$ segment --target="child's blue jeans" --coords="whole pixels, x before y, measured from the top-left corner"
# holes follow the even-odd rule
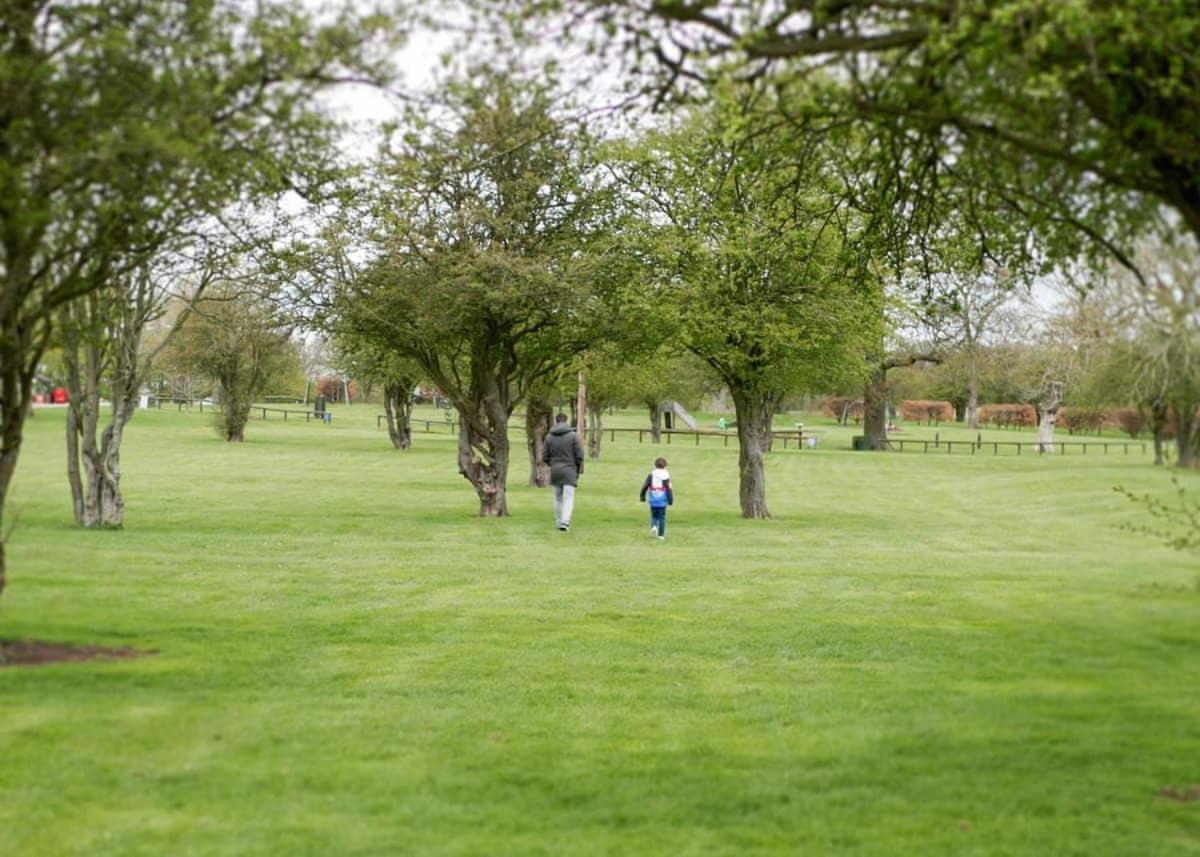
[[[658,536],[662,537],[665,536],[666,518],[667,507],[663,507],[651,507],[650,510],[652,527],[656,528]]]

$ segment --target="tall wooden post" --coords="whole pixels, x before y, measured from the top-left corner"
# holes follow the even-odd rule
[[[586,391],[584,371],[581,369],[578,374],[577,411],[577,424],[576,428],[580,443],[586,445]]]

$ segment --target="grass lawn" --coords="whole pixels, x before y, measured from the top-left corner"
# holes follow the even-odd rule
[[[140,659],[0,669],[0,855],[712,854],[1200,855],[1200,804],[1162,793],[1200,785],[1200,562],[1128,530],[1143,514],[1111,487],[1167,493],[1171,485],[1147,454],[1035,456],[850,453],[849,430],[832,428],[817,450],[774,452],[766,464],[771,521],[742,521],[737,514],[736,449],[713,442],[657,448],[620,436],[583,475],[572,533],[555,532],[549,493],[527,488],[523,444],[510,479],[511,519],[481,520],[448,435],[418,435],[410,453],[392,451],[370,405],[337,409],[332,425],[252,421],[245,445],[222,444],[205,414],[140,412],[130,426],[123,459],[128,521],[123,532],[83,532],[71,526],[61,410],[43,410],[31,421],[9,505],[10,585],[0,600],[0,636],[155,649]],[[668,455],[677,493],[665,543],[652,539],[636,492],[657,453]]]

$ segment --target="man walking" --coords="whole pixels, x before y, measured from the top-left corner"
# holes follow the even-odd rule
[[[568,422],[566,414],[560,412],[544,443],[543,462],[551,468],[550,481],[554,491],[556,523],[559,531],[565,532],[569,530],[573,510],[574,496],[578,480],[583,470],[584,452],[578,436]]]

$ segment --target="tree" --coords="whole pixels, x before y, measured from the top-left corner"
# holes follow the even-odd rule
[[[381,17],[358,21],[347,14],[321,25],[288,2],[214,3],[58,0],[0,3],[0,291],[0,518],[17,460],[36,368],[50,340],[56,313],[72,300],[105,288],[137,269],[144,258],[190,225],[236,201],[249,202],[293,188],[306,192],[325,176],[332,127],[312,109],[311,94],[338,79],[375,77],[381,69],[364,59],[364,45],[385,27]],[[0,540],[0,591],[7,570]]]
[[[411,357],[460,413],[459,470],[477,491],[482,516],[507,516],[506,488],[510,456],[508,421],[516,405],[540,382],[570,360],[595,335],[588,320],[599,310],[592,296],[598,257],[592,249],[601,226],[600,196],[590,184],[587,133],[555,117],[551,83],[531,83],[515,73],[477,70],[469,82],[453,82],[441,93],[447,113],[445,128],[412,117],[414,130],[391,143],[378,164],[383,188],[375,210],[374,247],[377,256],[356,279],[341,286],[338,307],[342,326],[378,346]]]
[[[61,308],[59,318],[68,400],[67,437],[68,474],[76,523],[85,527],[122,527],[125,503],[121,491],[120,451],[125,429],[135,412],[138,393],[150,375],[154,362],[189,314],[193,301],[201,296],[213,271],[192,271],[192,261],[179,254],[163,254],[105,288],[84,295]],[[163,320],[173,300],[183,303],[168,325],[161,325],[152,343],[147,340],[150,328]],[[105,384],[110,405],[110,420],[101,432],[101,387]],[[190,279],[190,294],[183,296],[174,289],[187,286]]]
[[[558,393],[551,379],[547,378],[533,384],[526,393],[526,443],[530,465],[529,486],[541,488],[549,486],[550,468],[542,460],[546,438],[553,425],[554,413],[552,401],[556,398]]]
[[[1148,404],[1153,412],[1155,406],[1168,408],[1174,420],[1178,467],[1200,468],[1200,256],[1196,240],[1189,235],[1178,235],[1169,230],[1157,242],[1144,244],[1138,255],[1139,265],[1147,274],[1143,277],[1135,277],[1125,272],[1120,274],[1138,311],[1136,338],[1131,341],[1136,369],[1135,388],[1139,400]]]
[[[361,380],[371,380],[379,383],[383,388],[383,397],[389,437],[395,449],[404,451],[412,447],[411,419],[414,390],[424,378],[420,368],[412,359],[397,353],[382,350],[371,343],[350,338],[336,341],[336,350],[343,362],[352,362],[357,368]]]
[[[635,395],[632,375],[635,370],[628,353],[623,353],[618,343],[607,342],[592,348],[580,355],[579,364],[586,379],[586,397],[587,451],[590,458],[594,460],[599,459],[601,454],[604,410],[625,403]]]
[[[217,386],[220,405],[218,428],[227,442],[243,442],[252,404],[271,383],[299,370],[299,352],[291,338],[291,330],[279,318],[274,305],[262,297],[224,282],[210,288],[208,295],[196,303],[191,316],[179,331],[170,349],[170,358],[175,364],[189,367],[211,379]]]
[[[987,265],[985,269],[974,272],[948,272],[943,290],[942,318],[945,322],[944,333],[958,345],[965,371],[965,394],[964,417],[967,428],[977,429],[980,383],[983,356],[982,349],[988,338],[999,326],[1002,331],[1006,320],[1000,312],[1011,297],[1012,287],[1009,271],[994,265]]]
[[[840,218],[837,176],[829,168],[831,151],[819,141],[810,141],[809,158],[798,163],[776,135],[752,124],[743,93],[732,91],[709,110],[692,113],[672,131],[651,134],[628,155],[623,171],[635,205],[648,213],[641,230],[656,259],[655,289],[643,293],[648,313],[657,303],[670,307],[681,344],[704,360],[728,388],[736,406],[739,447],[739,499],[743,517],[768,518],[763,462],[775,407],[787,392],[833,386],[863,373],[863,359],[876,332],[870,290],[858,290],[844,258],[846,221]]]

